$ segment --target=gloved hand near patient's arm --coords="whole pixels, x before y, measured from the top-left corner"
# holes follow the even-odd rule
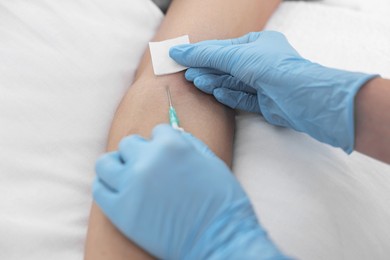
[[[213,94],[218,101],[230,107],[252,112],[262,113],[266,120],[272,124],[292,128],[299,131],[305,132],[318,140],[343,149],[348,153],[352,152],[354,148],[354,100],[356,94],[362,86],[376,76],[359,73],[349,72],[325,67],[302,58],[281,33],[269,31],[248,34],[240,38],[228,40],[216,40],[178,46],[171,49],[170,56],[180,64],[190,67],[186,73],[186,78],[194,83],[198,88],[207,93]]]
[[[167,125],[161,125],[154,128],[151,140],[146,140],[138,136],[127,137],[121,141],[118,152],[109,153],[98,160],[96,168],[97,177],[94,183],[94,199],[114,225],[127,237],[153,255],[161,259],[287,259],[268,238],[266,233],[258,222],[249,199],[225,163],[213,154],[205,144],[189,134],[180,132]]]

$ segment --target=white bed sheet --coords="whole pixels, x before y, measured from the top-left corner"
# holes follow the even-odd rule
[[[0,0],[0,189],[2,193],[0,200],[0,259],[56,259],[60,260],[81,259],[91,198],[90,187],[94,174],[93,169],[95,159],[104,150],[106,137],[114,111],[130,82],[142,53],[162,18],[162,14],[150,1],[142,0],[81,0],[56,1],[48,0],[22,1]],[[275,239],[286,252],[303,259],[385,259],[390,254],[388,247],[390,234],[389,207],[390,170],[388,166],[358,154],[348,157],[339,151],[316,142],[302,134],[269,126],[259,117],[249,114],[242,114],[237,117],[237,135],[235,149],[235,172],[251,196],[262,221]],[[382,10],[377,13],[362,1],[338,1],[326,0],[322,3],[284,3],[267,28],[284,31],[304,56],[332,66],[376,72],[389,76],[388,70],[390,63],[388,29]]]

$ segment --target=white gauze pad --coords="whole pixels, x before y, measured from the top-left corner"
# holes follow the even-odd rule
[[[169,53],[169,49],[175,45],[186,44],[190,43],[188,34],[180,37],[159,42],[149,42],[149,46],[150,50],[154,73],[156,76],[175,73],[186,69],[187,68],[175,62],[174,60],[170,58]]]

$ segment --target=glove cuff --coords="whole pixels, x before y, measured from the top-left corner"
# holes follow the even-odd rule
[[[354,151],[355,143],[355,98],[359,90],[370,80],[378,76],[379,75],[361,73],[357,72],[352,72],[329,68],[321,66],[322,73],[318,76],[317,85],[318,88],[331,88],[327,95],[318,97],[323,100],[318,102],[317,104],[322,104],[322,109],[329,111],[326,116],[327,117],[320,119],[326,123],[325,128],[319,124],[318,133],[310,134],[318,140],[329,144],[335,147],[339,147],[349,154]]]
[[[368,81],[378,76],[377,75],[352,72],[329,68],[304,60],[295,67],[285,70],[283,77],[274,81],[278,84],[286,84],[287,81],[292,87],[276,88],[272,85],[267,83],[262,86],[262,91],[259,96],[260,109],[266,120],[272,124],[293,128],[298,131],[305,132],[319,141],[341,148],[348,154],[354,150],[355,136],[355,124],[354,119],[355,97],[360,88],[365,85]]]

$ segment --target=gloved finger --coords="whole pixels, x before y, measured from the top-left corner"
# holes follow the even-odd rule
[[[152,138],[151,142],[153,142],[155,150],[163,153],[167,152],[176,156],[186,149],[190,148],[184,138],[183,139],[182,131],[180,131],[167,124],[160,124],[155,127],[152,132]]]
[[[259,98],[260,108],[264,117],[268,123],[278,126],[291,128],[296,129],[293,123],[285,119],[289,118],[287,114],[270,98],[264,94],[260,94]]]
[[[186,140],[190,142],[199,152],[209,157],[217,157],[213,151],[204,143],[199,139],[194,136],[190,133],[186,132],[182,132],[182,134]]]
[[[94,200],[100,208],[105,214],[106,215],[113,210],[110,208],[113,207],[113,203],[116,192],[107,187],[105,183],[101,182],[101,181],[98,177],[94,179],[92,190]]]
[[[167,124],[158,124],[152,131],[152,140],[163,140],[176,138],[180,138],[180,132],[177,130],[176,130],[169,125]]]
[[[253,42],[259,39],[259,37],[264,33],[262,32],[251,32],[249,33],[244,35],[240,37],[231,39],[231,43],[232,45],[245,44]]]
[[[188,68],[185,74],[185,78],[189,81],[194,81],[195,78],[201,76],[201,75],[210,74],[219,75],[226,74],[222,72],[214,69],[204,68]]]
[[[206,93],[211,94],[213,93],[214,89],[219,88],[228,88],[232,90],[240,91],[249,93],[254,94],[256,94],[256,90],[248,85],[244,83],[236,78],[226,74],[225,75],[221,75],[205,74],[207,75],[202,75],[194,79],[194,84],[197,88]]]
[[[242,36],[235,38],[220,40],[208,40],[199,42],[194,44],[195,45],[210,45],[227,46],[232,45],[245,44],[258,40],[258,38],[265,32],[251,32]]]
[[[226,62],[226,57],[222,59],[224,52],[226,53],[231,49],[222,48],[236,45],[247,44],[256,41],[264,35],[266,37],[271,36],[280,37],[284,37],[284,35],[278,32],[268,31],[263,32],[252,32],[240,37],[231,39],[221,40],[212,40],[204,41],[192,44],[184,44],[175,46],[170,49],[169,54],[172,59],[181,64],[188,67],[204,67],[218,69],[227,72],[226,69],[221,69],[222,63]]]
[[[257,113],[261,113],[257,98],[257,95],[252,94],[240,91],[237,91],[225,88],[216,88],[213,93],[214,96],[219,102],[224,104],[229,107],[234,109],[238,109],[250,112]]]
[[[220,40],[214,39],[212,40],[206,40],[194,43],[192,44],[195,45],[210,45],[223,46],[227,46],[232,44],[232,43],[231,39],[226,39]],[[188,45],[186,44],[182,44],[180,45],[176,45],[179,46]],[[174,47],[176,47],[175,45]]]
[[[118,152],[112,152],[104,155],[99,158],[96,163],[95,168],[96,173],[100,180],[113,190],[117,191],[119,186],[121,182],[121,178],[122,170],[124,169],[124,165],[122,161]]]
[[[207,75],[202,75],[195,78],[194,82],[193,82],[196,87],[203,92],[207,93],[208,94],[212,94],[215,88],[220,87],[220,76],[211,74],[205,74]]]
[[[211,57],[208,55],[214,51],[212,50],[218,50],[222,47],[226,47],[234,45],[246,44],[257,40],[261,36],[262,32],[252,32],[240,37],[231,39],[219,40],[209,40],[196,43],[192,44],[183,44],[174,46],[170,48],[169,53],[170,57],[179,63],[185,66],[190,67],[208,67],[213,68],[211,65],[205,66],[206,62],[207,64],[206,57]],[[203,57],[200,55],[207,50],[211,51],[202,56],[205,58],[198,60],[193,58],[188,55]]]
[[[245,92],[251,94],[256,95],[257,93],[256,89],[255,89],[249,85],[232,76],[226,76],[222,78],[221,79],[221,86],[222,88],[226,88],[237,91]]]
[[[289,50],[290,54],[291,54],[296,57],[301,57],[300,55],[291,45],[284,34],[281,33],[276,31],[263,31],[261,35],[261,40],[263,43],[262,47],[264,51],[269,52],[273,52],[283,50]]]
[[[147,144],[147,140],[142,137],[138,135],[132,135],[122,139],[119,144],[119,153],[122,160],[126,163],[130,162],[140,149],[142,147]]]
[[[218,46],[226,46],[249,43],[255,41],[260,37],[263,32],[251,32],[236,38],[225,39],[219,40],[206,40],[191,44],[182,44],[174,46],[171,49],[186,47],[187,45],[191,45],[202,46],[200,45],[207,46],[213,45]]]
[[[226,88],[233,90],[238,91],[246,92],[252,94],[257,94],[257,91],[253,88],[236,78],[230,75],[225,74],[225,75],[218,76],[218,80],[217,78],[214,79],[216,83],[217,87]]]
[[[232,55],[235,53],[229,51],[230,46],[203,45],[189,44],[187,45],[181,45],[174,47],[170,49],[170,57],[180,64],[189,67],[196,67],[216,69],[225,73],[229,73],[229,62],[225,62],[231,57],[225,57],[228,55]]]

